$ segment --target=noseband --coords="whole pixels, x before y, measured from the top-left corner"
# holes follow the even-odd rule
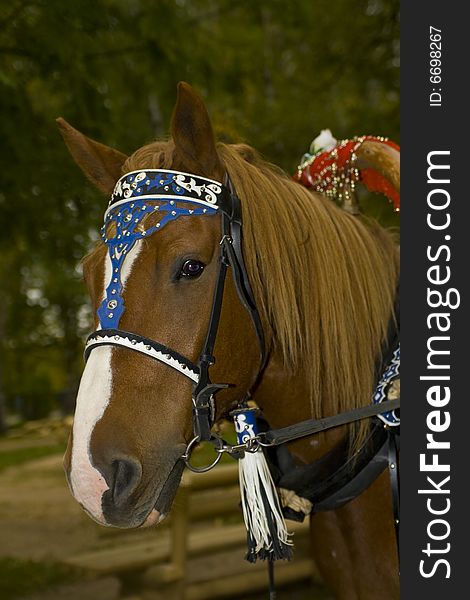
[[[105,214],[101,236],[108,249],[112,267],[112,274],[102,302],[97,312],[99,319],[99,328],[88,337],[85,348],[85,360],[94,348],[105,345],[121,346],[146,355],[176,370],[190,379],[193,385],[192,397],[194,438],[191,444],[212,439],[211,429],[215,418],[215,393],[229,385],[212,383],[209,376],[209,368],[216,362],[213,354],[221,313],[227,268],[231,267],[238,295],[243,305],[249,313],[257,334],[260,350],[260,371],[266,362],[264,334],[245,266],[242,251],[242,218],[240,201],[228,176],[224,184],[207,178],[177,171],[148,169],[128,173],[118,180]],[[137,241],[150,236],[180,216],[210,216],[220,214],[221,234],[217,274],[209,323],[204,345],[197,364],[165,345],[137,334],[119,329],[120,319],[125,309],[123,296],[122,269],[125,260]],[[143,218],[156,212],[160,217],[159,221],[147,229],[143,229]]]

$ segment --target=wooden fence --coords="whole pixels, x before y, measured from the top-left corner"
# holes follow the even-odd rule
[[[238,468],[236,464],[220,465],[208,473],[200,474],[185,472],[167,525],[156,528],[152,539],[121,543],[118,537],[113,541],[118,543],[110,547],[103,547],[67,559],[66,563],[100,575],[111,574],[118,575],[123,583],[123,595],[131,594],[134,599],[136,588],[143,600],[157,600],[161,598],[179,600],[206,600],[233,596],[241,599],[247,594],[267,587],[267,565],[263,562],[252,564],[245,562],[246,532],[241,513],[238,480]],[[315,577],[317,572],[309,555],[308,522],[303,524],[288,522],[289,530],[293,532],[295,545],[294,559],[289,562],[282,561],[276,564],[276,584],[281,585]]]

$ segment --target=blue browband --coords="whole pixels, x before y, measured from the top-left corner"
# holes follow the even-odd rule
[[[101,237],[107,246],[112,266],[112,276],[106,289],[105,296],[97,312],[101,327],[105,329],[117,329],[122,315],[125,309],[122,294],[123,289],[121,277],[122,266],[127,255],[133,247],[136,241],[148,236],[161,229],[169,222],[181,216],[202,215],[215,215],[220,208],[225,210],[227,202],[227,189],[220,183],[210,179],[175,171],[161,169],[133,171],[123,176],[117,182],[104,217],[104,224],[101,230]],[[159,215],[159,220],[149,228],[144,228],[144,218],[153,213]]]

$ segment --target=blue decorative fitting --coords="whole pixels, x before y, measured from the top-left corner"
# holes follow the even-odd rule
[[[258,435],[258,430],[256,418],[257,409],[253,408],[235,410],[232,414],[233,415],[238,444],[245,444],[249,439],[254,438]]]
[[[141,171],[130,173],[121,178],[116,185],[111,201],[105,214],[104,224],[101,230],[101,236],[108,249],[113,275],[106,289],[105,297],[97,311],[98,317],[102,328],[117,329],[122,315],[125,309],[122,293],[123,289],[121,271],[125,259],[137,241],[162,229],[165,225],[181,216],[205,215],[209,216],[217,213],[219,207],[216,203],[223,198],[225,190],[220,183],[200,177],[178,172],[160,171]],[[145,216],[156,211],[161,215],[158,223],[145,230],[140,224]],[[180,207],[181,203],[190,203],[190,207]],[[116,230],[111,234],[113,223]],[[156,200],[161,203],[155,205]]]
[[[168,223],[182,216],[201,215],[212,215],[216,214],[226,193],[225,189],[220,182],[177,171],[161,170],[134,171],[123,176],[117,183],[106,212],[103,226],[101,230],[101,237],[108,248],[113,274],[106,290],[105,297],[97,312],[102,329],[117,329],[122,315],[125,309],[122,293],[123,289],[121,271],[125,259],[137,241],[160,230]],[[157,211],[161,214],[159,222],[145,230],[140,224],[145,216]],[[182,207],[181,203],[190,203],[190,208]],[[115,227],[114,234],[111,234],[113,223]]]
[[[383,402],[387,397],[387,392],[392,381],[398,378],[400,374],[400,345],[394,352],[391,360],[385,371],[383,373],[376,387],[373,397],[373,403],[376,404]],[[396,426],[400,425],[400,419],[395,411],[388,411],[377,416],[389,426]]]
[[[146,230],[137,230],[138,224],[144,215],[153,212],[154,205],[148,204],[144,207],[144,201],[134,201],[132,209],[129,202],[121,205],[119,214],[115,211],[109,211],[105,220],[106,230],[113,222],[116,229],[114,235],[109,234],[106,239],[103,231],[102,236],[107,246],[113,270],[113,276],[106,290],[105,297],[97,312],[102,328],[118,328],[119,322],[124,310],[124,302],[122,296],[123,285],[121,279],[121,270],[126,257],[134,246],[136,241],[148,236],[164,227],[167,223],[176,219],[180,216],[201,215],[214,215],[218,209],[214,207],[205,213],[201,207],[190,209],[172,206],[167,202],[159,207],[162,217],[158,223]],[[133,218],[136,214],[140,215],[137,224]],[[132,215],[130,220],[126,220],[126,215]],[[125,241],[120,241],[125,235]]]

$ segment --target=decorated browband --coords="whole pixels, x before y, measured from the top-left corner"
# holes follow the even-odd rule
[[[227,210],[229,195],[227,188],[220,182],[186,173],[161,169],[155,170],[147,169],[130,172],[124,175],[117,182],[104,217],[104,223],[101,229],[101,236],[108,249],[112,267],[112,274],[105,293],[105,297],[97,311],[101,327],[105,329],[117,329],[122,315],[125,309],[123,300],[122,267],[125,259],[137,241],[149,236],[180,216],[203,215],[212,216],[220,210]],[[152,213],[156,216],[152,219],[148,218]]]

